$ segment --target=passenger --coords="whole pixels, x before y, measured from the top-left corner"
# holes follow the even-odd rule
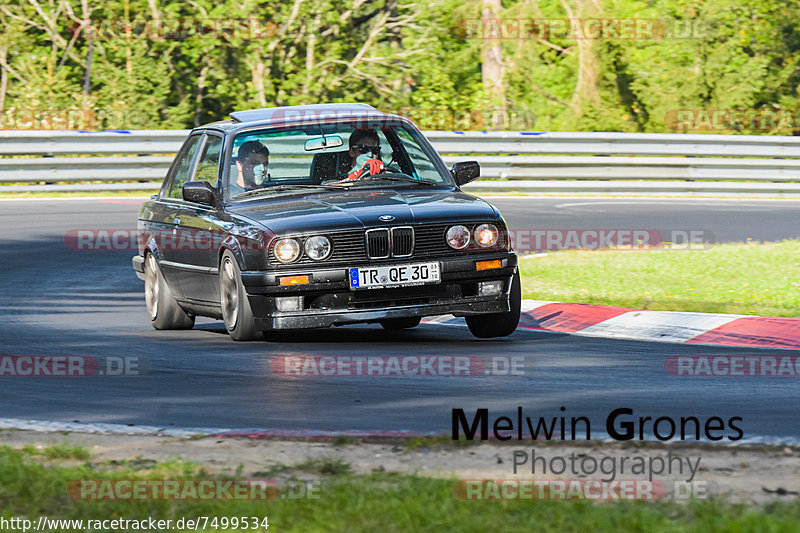
[[[263,188],[264,181],[268,181],[270,177],[268,173],[269,151],[267,147],[258,141],[249,141],[242,144],[239,148],[237,157],[235,162],[236,172],[232,171],[229,179],[230,187],[230,196],[233,197],[248,191]]]

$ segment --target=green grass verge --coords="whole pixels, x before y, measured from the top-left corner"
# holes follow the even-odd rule
[[[71,459],[84,460],[89,458],[89,454],[87,450],[81,446],[72,444],[66,441],[50,446],[38,448],[31,445],[24,446],[20,451],[32,456],[41,456],[51,460],[66,459]]]
[[[758,244],[720,244],[705,250],[676,251],[656,250],[561,251],[543,256],[521,259],[521,267],[523,298],[578,303],[608,305],[644,309],[743,314],[771,316],[800,317],[800,240]]]
[[[211,477],[197,465],[182,462],[150,463],[145,470],[121,463],[75,466],[43,466],[28,455],[4,446],[0,448],[0,512],[4,518],[23,516],[35,522],[41,514],[52,518],[75,519],[145,518],[170,519],[197,517],[267,516],[272,530],[292,532],[324,532],[333,531],[440,532],[445,531],[478,532],[496,530],[558,532],[708,532],[793,532],[800,521],[800,501],[775,503],[760,507],[709,500],[681,504],[666,502],[587,503],[583,502],[464,502],[453,496],[453,481],[385,473],[360,476],[339,472],[322,480],[318,499],[278,500],[263,502],[234,501],[196,502],[164,501],[77,501],[68,497],[66,489],[70,481],[84,479],[207,479]]]

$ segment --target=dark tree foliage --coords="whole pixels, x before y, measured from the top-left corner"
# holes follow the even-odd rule
[[[105,0],[12,0],[0,6],[0,127],[7,129],[151,129],[189,127],[220,119],[236,109],[324,102],[363,102],[408,116],[427,129],[500,129],[670,132],[685,131],[791,134],[797,128],[800,43],[798,0],[502,0],[279,0]]]

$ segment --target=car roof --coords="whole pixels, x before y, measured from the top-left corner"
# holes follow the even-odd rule
[[[356,103],[336,103],[334,104],[313,104],[309,105],[276,107],[237,111],[230,113],[231,120],[219,121],[203,125],[194,130],[215,129],[230,133],[240,129],[249,128],[255,126],[271,126],[289,125],[295,123],[307,124],[311,121],[325,122],[338,119],[365,119],[370,118],[395,119],[401,122],[411,123],[406,118],[381,112],[371,105]]]
[[[232,112],[230,115],[235,122],[250,122],[266,120],[285,120],[304,115],[319,115],[321,116],[339,114],[347,115],[351,114],[362,115],[369,112],[374,112],[379,113],[377,109],[372,106],[366,104],[350,103],[336,103],[334,104],[320,104],[266,108]]]

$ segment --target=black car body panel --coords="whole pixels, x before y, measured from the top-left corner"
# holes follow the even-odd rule
[[[278,200],[231,208],[232,212],[245,216],[279,234],[319,232],[321,228],[331,227],[341,230],[387,226],[378,218],[386,215],[394,217],[390,225],[397,226],[430,223],[446,223],[455,220],[473,222],[498,219],[497,213],[493,207],[485,201],[458,191],[441,191],[419,190],[407,191],[388,189],[324,193],[305,198]]]
[[[309,106],[237,113],[239,119],[195,128],[169,171],[161,191],[141,207],[138,224],[141,235],[139,253],[133,260],[134,269],[144,280],[146,254],[153,254],[173,297],[188,314],[221,318],[220,260],[227,249],[235,256],[258,329],[306,328],[408,317],[448,314],[462,316],[508,312],[511,281],[517,269],[517,258],[510,246],[506,225],[499,212],[490,203],[461,191],[435,151],[411,122],[364,106],[340,104],[335,119],[323,119],[317,128],[349,122],[348,110],[395,123],[419,138],[417,156],[429,162],[429,176],[442,175],[441,181],[421,184],[381,181],[358,188],[292,190],[231,202],[225,189],[230,173],[237,171],[233,161],[234,136],[277,126],[288,127],[305,116],[302,111],[321,107]],[[427,284],[381,288],[355,289],[349,285],[350,268],[360,268],[438,264],[440,280]],[[198,180],[205,158],[211,150],[219,150],[213,206],[183,200],[171,179]],[[327,237],[332,249],[327,259],[316,261],[304,254],[288,264],[278,260],[274,246],[279,239],[293,238],[301,247],[312,234]],[[445,232],[454,225],[464,225],[471,234],[482,224],[492,224],[500,231],[497,244],[483,248],[472,242],[465,250],[455,250],[445,242]],[[478,283],[490,280],[503,282],[499,293],[481,296]],[[286,297],[300,297],[300,308],[279,311],[279,300]],[[281,277],[308,276],[307,284],[282,285]],[[393,249],[388,258],[367,249],[383,243]],[[476,261],[496,261],[491,268],[478,269]],[[412,248],[410,254],[399,253],[399,244]],[[392,158],[399,151],[394,138]],[[294,109],[295,115],[275,110]],[[368,234],[376,241],[371,245],[367,242]],[[280,144],[268,137],[274,147]]]

